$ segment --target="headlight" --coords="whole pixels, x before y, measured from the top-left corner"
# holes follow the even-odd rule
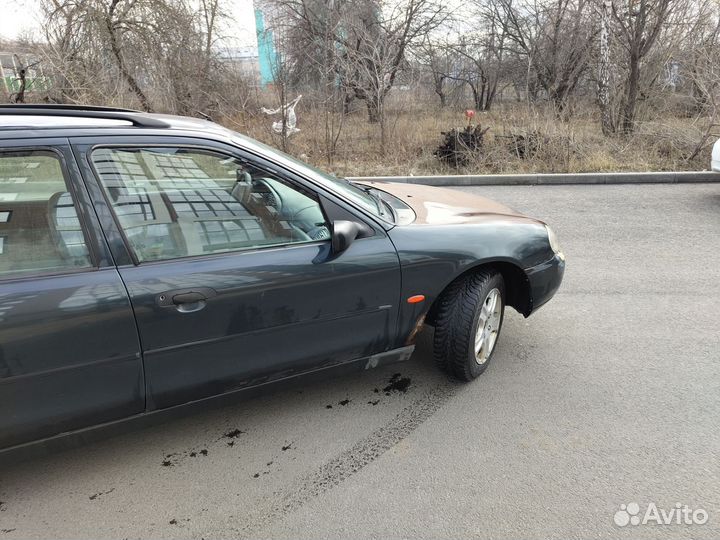
[[[549,244],[551,248],[554,252],[560,259],[564,261],[565,257],[560,246],[558,238],[554,232],[549,226],[545,225],[547,231]]]

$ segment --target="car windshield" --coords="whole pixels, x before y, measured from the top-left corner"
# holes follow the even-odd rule
[[[246,137],[233,131],[233,139],[243,146],[247,146],[249,142],[273,155],[280,157],[289,162],[298,170],[316,180],[338,194],[343,196],[377,217],[389,223],[396,224],[395,210],[381,195],[379,190],[354,183],[344,178],[338,178],[293,157],[277,149]]]
[[[347,179],[328,176],[327,180],[334,184],[337,190],[356,202],[375,215],[389,222],[395,222],[393,209],[381,196],[379,191],[375,189],[351,182]]]

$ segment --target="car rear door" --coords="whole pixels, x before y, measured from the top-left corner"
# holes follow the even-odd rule
[[[341,255],[331,253],[327,223],[316,188],[288,172],[278,170],[261,159],[215,141],[172,137],[118,138],[89,141],[75,138],[74,147],[109,237],[123,240],[110,243],[119,262],[119,271],[131,297],[142,341],[149,408],[161,408],[387,351],[394,341],[400,286],[399,258],[383,229],[368,223],[373,235],[356,241]],[[363,218],[340,208],[353,219]]]
[[[145,406],[142,362],[136,326],[128,296],[104,240],[66,139],[18,139],[0,142],[0,449],[142,412]]]

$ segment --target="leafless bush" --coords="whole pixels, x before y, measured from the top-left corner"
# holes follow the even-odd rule
[[[443,130],[462,123],[461,112],[473,106],[483,126],[490,126],[481,147],[461,168],[473,172],[540,170],[571,171],[705,166],[709,146],[718,132],[720,33],[720,8],[715,0],[471,0],[453,13],[453,4],[432,0],[258,0],[258,6],[270,6],[268,21],[278,48],[273,84],[264,89],[223,56],[219,23],[228,21],[226,0],[41,0],[46,19],[45,38],[30,46],[53,81],[51,91],[24,93],[27,99],[126,106],[212,118],[340,172],[436,171],[448,167],[433,156]],[[271,131],[272,121],[260,113],[260,105],[281,108],[300,94],[298,133],[288,137]]]
[[[57,102],[108,104],[138,106],[146,111],[159,110],[189,115],[215,116],[228,107],[228,90],[235,94],[233,101],[241,105],[250,93],[243,76],[223,61],[217,45],[219,22],[226,17],[221,0],[201,0],[197,3],[169,0],[42,0],[42,9],[46,19],[44,27],[45,41],[38,45],[46,71],[54,77],[53,89],[45,98]]]

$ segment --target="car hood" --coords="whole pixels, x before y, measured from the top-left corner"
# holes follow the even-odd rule
[[[407,183],[396,183],[377,181],[362,181],[358,183],[392,194],[413,209],[417,217],[414,223],[421,224],[457,224],[483,221],[500,216],[528,219],[521,214],[502,204],[487,198],[460,191],[443,188]]]

